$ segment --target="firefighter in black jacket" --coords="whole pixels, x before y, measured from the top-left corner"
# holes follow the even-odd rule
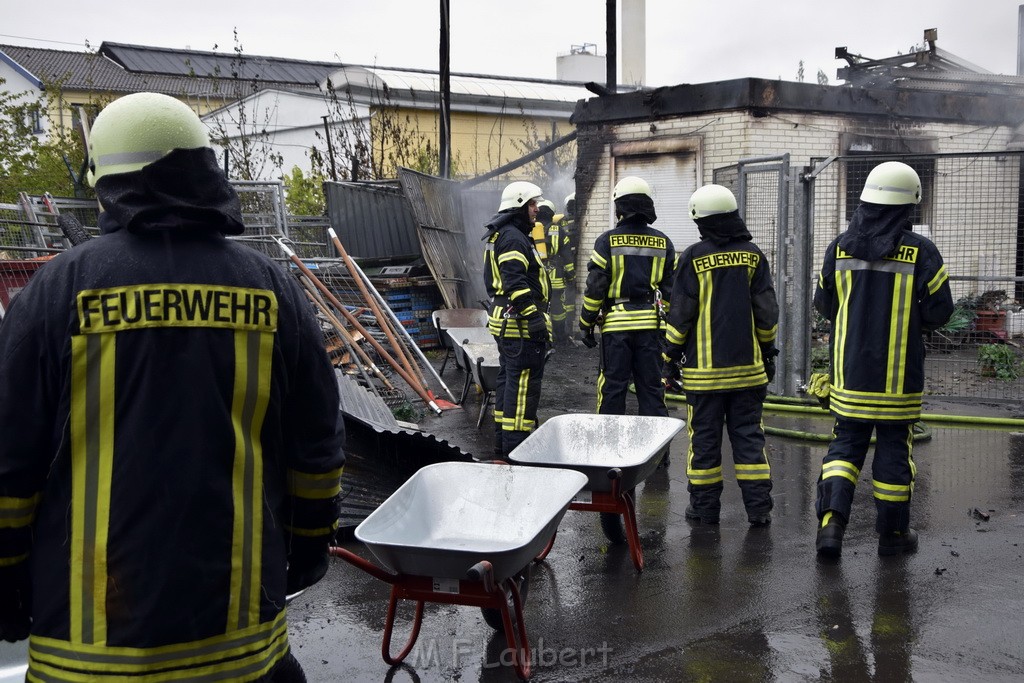
[[[667,416],[661,372],[661,339],[664,333],[662,314],[670,296],[675,252],[671,240],[662,232],[650,226],[657,218],[649,184],[641,178],[630,176],[619,181],[612,192],[618,224],[597,238],[588,266],[588,275],[579,325],[585,343],[589,348],[597,345],[593,330],[600,320],[601,332],[600,373],[598,379],[597,413],[625,415],[629,379],[634,381],[639,414],[645,416]]]
[[[761,418],[767,385],[773,379],[778,306],[767,258],[754,243],[738,211],[736,199],[726,187],[711,184],[698,189],[689,200],[690,213],[702,239],[684,251],[679,260],[666,334],[665,375],[671,382],[681,382],[687,398],[687,425],[690,438],[687,466],[690,503],[685,512],[686,518],[711,524],[718,524],[723,483],[721,464],[722,429],[724,420],[732,447],[735,469],[749,523],[759,527],[770,523],[772,481]]]
[[[165,95],[138,93],[113,101],[98,116],[89,137],[90,176],[103,210],[100,236],[61,254],[41,268],[11,306],[0,328],[0,418],[6,433],[0,445],[0,636],[7,641],[29,637],[29,680],[78,681],[103,679],[275,681],[305,680],[288,647],[285,595],[314,583],[328,570],[328,545],[337,524],[343,436],[336,377],[325,352],[321,331],[298,287],[285,270],[255,250],[224,237],[244,232],[238,198],[218,165],[202,121],[183,103]]]
[[[543,195],[539,186],[519,180],[510,184],[503,191],[498,212],[485,226],[484,278],[491,305],[488,326],[499,347],[500,366],[496,382],[494,412],[496,437],[494,451],[496,456],[505,457],[536,428],[545,358],[551,335],[551,324],[547,314],[549,285],[546,269],[530,237],[536,220],[537,206]]]
[[[816,512],[820,522],[815,547],[821,556],[840,557],[845,527],[849,519],[854,491],[864,463],[873,429],[877,440],[872,466],[872,480],[880,556],[916,551],[919,534],[909,526],[909,507],[913,489],[915,468],[912,457],[913,425],[920,417],[924,378],[924,348],[922,333],[945,325],[954,308],[943,259],[932,241],[911,231],[911,212],[921,199],[921,182],[915,170],[900,162],[884,162],[870,172],[848,228],[827,248],[814,299],[817,310],[833,324],[830,337],[831,367],[830,407],[836,418],[834,438],[824,459],[817,491]]]
[[[569,195],[566,199],[566,208],[564,214],[553,214],[548,228],[547,263],[549,269],[551,288],[551,315],[556,343],[568,341],[571,333],[570,327],[575,321],[575,262],[577,253],[572,212],[574,208],[574,195]],[[542,203],[539,215],[543,223],[545,209]]]

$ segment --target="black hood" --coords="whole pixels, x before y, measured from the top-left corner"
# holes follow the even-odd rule
[[[175,150],[138,171],[103,176],[96,182],[96,194],[105,212],[109,213],[115,223],[134,233],[168,230],[207,232],[235,235],[244,233],[240,203],[237,194],[218,165],[213,150],[209,148]]]
[[[547,206],[542,206],[538,208],[537,215],[537,220],[542,223],[545,227],[550,226],[554,216],[553,210]]]
[[[719,246],[735,241],[750,241],[752,237],[738,211],[727,212],[695,219],[701,239],[706,239]]]
[[[499,230],[507,225],[512,225],[518,229],[524,234],[529,235],[533,227],[525,207],[520,207],[497,213],[484,225],[486,232],[484,240],[492,233]]]
[[[839,246],[853,257],[868,261],[876,261],[895,252],[901,242],[903,232],[912,228],[910,217],[914,205],[910,204],[892,206],[862,202],[855,211],[846,230],[839,238]]]
[[[615,211],[620,220],[628,219],[634,216],[639,216],[648,224],[653,224],[657,219],[654,204],[652,198],[643,194],[630,194],[615,200]]]

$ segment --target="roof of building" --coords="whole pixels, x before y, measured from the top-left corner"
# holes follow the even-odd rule
[[[0,45],[0,58],[31,78],[39,88],[43,89],[52,84],[59,84],[64,91],[68,89],[117,93],[152,91],[175,95],[190,95],[209,94],[209,84],[193,77],[167,75],[151,73],[135,73],[127,71],[101,54],[94,52],[71,51],[8,45]]]

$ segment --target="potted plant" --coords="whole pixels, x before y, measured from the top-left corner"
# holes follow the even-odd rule
[[[995,377],[1004,381],[1011,381],[1020,377],[1020,360],[1012,348],[1003,344],[983,344],[978,347],[978,362],[982,376]]]

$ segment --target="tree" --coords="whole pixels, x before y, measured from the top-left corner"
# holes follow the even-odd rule
[[[828,85],[829,81],[828,77],[823,70],[819,69],[817,73],[817,81],[819,85]]]
[[[44,96],[33,100],[28,93],[14,93],[0,88],[0,201],[9,203],[16,202],[19,191],[37,195],[47,192],[61,196],[91,196],[91,192],[77,175],[85,155],[82,139],[74,132],[52,128],[45,140],[39,131],[48,109],[48,98]],[[44,92],[57,90],[52,86],[44,86]],[[0,77],[0,86],[7,82]]]
[[[796,81],[801,83],[804,82],[804,61],[801,59],[798,64],[798,68],[796,76]]]
[[[324,176],[314,173],[306,176],[298,166],[293,166],[291,172],[282,177],[286,195],[285,203],[289,214],[307,216],[320,216],[325,214],[326,204],[323,190]]]

